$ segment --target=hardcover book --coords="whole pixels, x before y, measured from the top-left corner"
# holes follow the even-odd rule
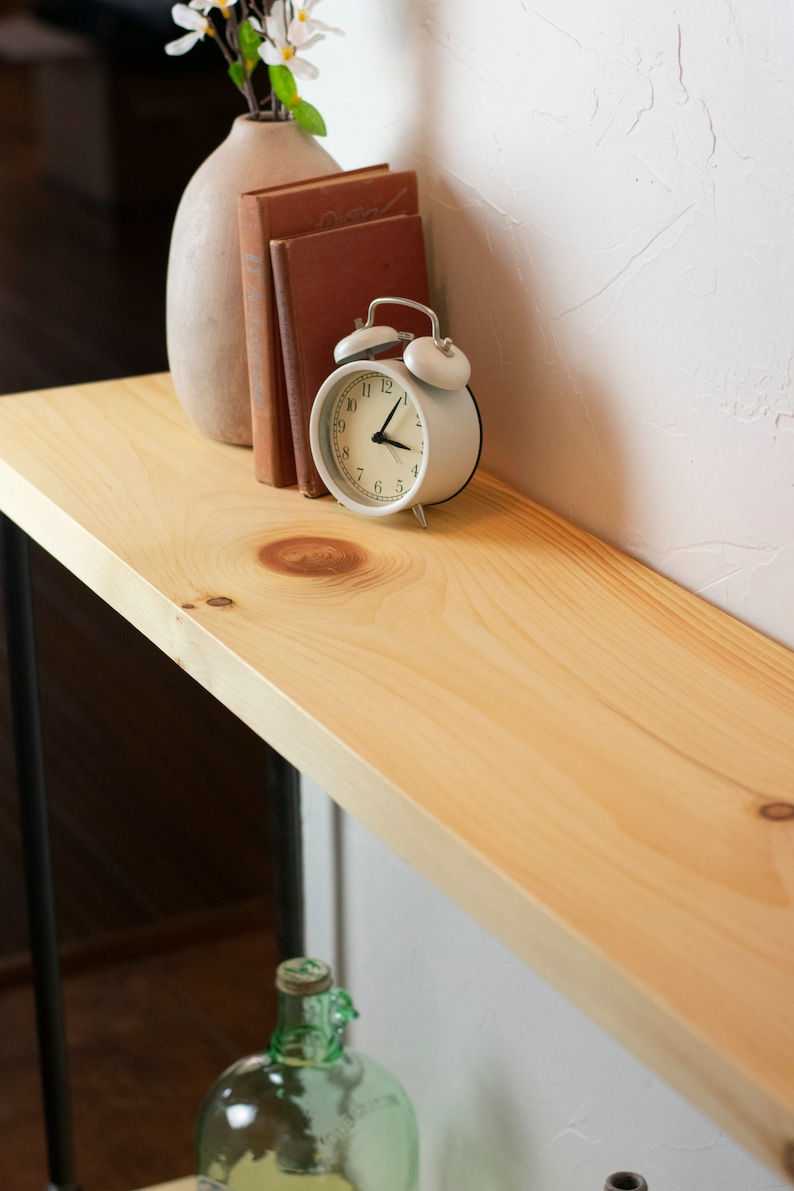
[[[429,306],[429,292],[422,222],[419,214],[405,214],[298,236],[271,240],[270,248],[290,417],[300,492],[312,498],[327,492],[313,462],[309,442],[309,420],[314,399],[323,381],[336,366],[333,353],[337,342],[355,329],[355,319],[365,319],[371,300],[389,296],[409,298]],[[395,318],[398,330],[426,336],[429,327],[425,314],[398,306],[391,315],[388,305],[378,309],[379,321],[388,324]]]
[[[390,171],[387,164],[378,165],[264,190],[243,193],[239,199],[239,219],[247,352],[252,411],[254,469],[257,480],[279,487],[295,483],[297,475],[272,277],[269,241],[325,229],[342,228],[393,215],[417,212],[418,206],[416,171]]]

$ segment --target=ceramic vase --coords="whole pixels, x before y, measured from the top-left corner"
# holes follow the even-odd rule
[[[240,116],[234,122],[228,137],[201,165],[186,187],[176,213],[171,239],[166,288],[166,329],[169,366],[177,396],[185,412],[203,434],[218,441],[251,445],[251,418],[238,221],[238,197],[241,192],[284,184],[340,171],[339,167],[316,139],[301,129],[294,121]]]

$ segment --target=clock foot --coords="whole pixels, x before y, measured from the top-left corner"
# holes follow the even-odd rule
[[[427,528],[427,523],[423,505],[418,504],[411,507],[420,524],[423,528]]]

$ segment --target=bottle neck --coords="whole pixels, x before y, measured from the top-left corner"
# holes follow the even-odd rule
[[[343,1054],[342,1033],[345,1027],[357,1014],[347,993],[342,989],[335,988],[314,996],[298,996],[279,992],[277,1025],[270,1041],[269,1054],[273,1060],[290,1065],[319,1066],[335,1062]]]

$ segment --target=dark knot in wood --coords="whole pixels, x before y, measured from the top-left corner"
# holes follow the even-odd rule
[[[216,607],[227,607],[232,605],[234,601],[231,598],[224,596],[209,597],[206,602],[209,606]]]
[[[767,819],[775,821],[780,821],[794,819],[794,804],[782,802],[777,802],[764,805],[760,809],[761,816]]]
[[[315,536],[305,536],[278,540],[262,547],[259,552],[260,561],[271,570],[287,575],[325,577],[332,575],[344,575],[361,569],[367,561],[367,555],[360,547],[351,542],[340,539]]]

